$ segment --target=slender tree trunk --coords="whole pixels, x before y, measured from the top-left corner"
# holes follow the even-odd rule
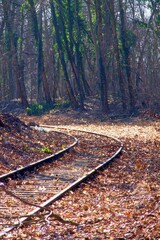
[[[123,0],[119,0],[118,3],[119,3],[120,19],[121,24],[120,25],[120,34],[122,46],[122,50],[123,56],[124,66],[127,78],[129,93],[129,99],[128,99],[130,107],[130,111],[131,113],[134,112],[135,108],[135,92],[132,79],[131,78],[131,72],[130,57],[129,46],[127,46],[127,37],[126,33],[127,31],[126,27],[126,23],[123,6]]]
[[[101,3],[98,1],[100,0],[95,0],[96,12],[98,28],[98,40],[97,38],[98,44],[98,55],[99,53],[98,60],[98,69],[100,81],[101,95],[102,110],[104,113],[108,113],[109,109],[108,100],[108,85],[105,70],[105,68],[103,56],[103,46],[102,29],[102,20]]]
[[[62,42],[60,34],[58,27],[57,19],[55,9],[54,2],[51,0],[50,1],[50,5],[51,9],[52,17],[53,24],[55,28],[55,32],[57,40],[58,49],[60,58],[61,59],[61,63],[63,68],[64,74],[65,77],[67,90],[70,101],[73,108],[78,108],[79,106],[77,101],[74,95],[74,94],[69,78],[66,65],[64,54]]]
[[[73,8],[71,11],[71,2],[72,1],[68,0],[68,8],[69,14],[68,12],[69,37],[69,41],[67,38],[67,32],[64,20],[63,13],[61,8],[62,4],[62,2],[63,1],[59,0],[59,6],[60,4],[59,11],[61,21],[62,31],[62,32],[64,40],[65,46],[66,51],[68,59],[71,65],[73,73],[75,78],[78,91],[80,98],[80,107],[83,111],[84,107],[84,93],[82,85],[80,70],[80,66],[81,62],[80,61],[80,55],[79,57],[80,52],[79,49],[80,35],[78,39],[78,36],[76,41],[73,36],[73,31],[76,31],[77,35],[79,35],[79,27],[77,21],[76,22],[76,29],[77,30],[73,29],[73,19],[76,19],[73,14]],[[77,0],[76,1],[75,4],[77,8],[78,3]],[[77,9],[75,9],[76,16],[78,14]],[[74,47],[75,49],[75,55],[74,52]]]
[[[86,2],[87,6],[89,21],[90,28],[95,50],[96,62],[96,71],[99,77],[100,85],[101,102],[102,106],[102,110],[105,114],[106,113],[109,111],[108,100],[108,88],[107,81],[104,64],[102,44],[102,24],[101,7],[101,3],[97,0],[94,1],[96,10],[97,23],[98,27],[98,37],[95,35],[92,22],[91,7],[91,0],[87,0]]]
[[[99,63],[98,65],[99,51],[97,41],[96,35],[95,34],[93,25],[92,21],[91,6],[91,0],[88,0],[86,1],[88,14],[89,21],[89,25],[90,29],[93,42],[95,51],[95,56],[96,62],[95,71],[95,75],[98,75],[98,67]],[[99,81],[98,83],[95,84],[98,85],[99,85]]]
[[[7,39],[8,37],[7,53],[7,67],[4,68],[7,69],[8,77],[9,94],[9,100],[11,100],[17,97],[19,97],[19,92],[17,95],[17,84],[13,75],[15,74],[13,74],[14,72],[12,67],[11,67],[13,64],[13,56],[11,40],[8,36]]]
[[[12,53],[13,66],[15,74],[17,86],[18,93],[24,106],[28,107],[28,104],[26,92],[25,85],[21,75],[21,71],[20,66],[18,60],[17,49],[16,51],[15,40],[13,35],[13,31],[11,25],[9,14],[9,9],[10,3],[6,0],[4,0],[2,1],[4,13],[4,17],[7,30],[11,45],[11,49],[13,54]]]
[[[77,40],[75,41],[75,45],[76,59],[77,63],[76,61],[77,75],[77,81],[78,89],[80,94],[80,98],[81,108],[83,111],[84,107],[84,100],[85,94],[83,90],[81,74],[82,67],[81,64],[81,57],[80,46],[81,36],[80,32],[78,19],[79,9],[79,4],[78,0],[75,0],[75,25],[77,32]]]
[[[117,69],[119,81],[119,83],[121,94],[123,110],[126,111],[127,111],[128,107],[128,85],[125,81],[124,76],[123,78],[122,67],[122,61],[120,56],[120,52],[117,33],[117,26],[115,18],[114,1],[112,1],[106,0],[106,4],[110,12],[111,18],[111,23],[112,21],[111,27],[114,38],[114,47],[116,58]]]
[[[38,52],[38,99],[40,103],[42,100],[42,86],[43,88],[46,102],[48,103],[52,103],[52,98],[51,98],[49,86],[45,71],[44,62],[43,50],[42,31],[42,7],[40,3],[39,21],[40,23],[38,26],[38,20],[36,11],[35,7],[34,2],[33,0],[28,0],[28,1],[30,5],[30,9],[32,21],[34,35]]]
[[[9,37],[7,36],[5,37],[7,38],[6,41],[8,42],[7,47],[7,55],[6,53],[7,61],[5,57],[5,59],[2,65],[2,78],[5,84],[2,85],[4,85],[3,87],[4,93],[1,94],[4,94],[4,98],[6,98],[10,100],[16,98],[16,87],[14,81],[12,67],[11,69],[12,63],[12,57],[11,42]],[[0,28],[0,42],[2,39],[3,33],[5,26],[5,22],[3,17],[2,22]],[[6,93],[6,88],[9,88],[9,92],[7,97],[5,93],[5,91]],[[2,50],[0,55],[1,57],[2,55]],[[6,71],[6,72],[4,75],[4,71]],[[5,61],[5,65],[4,63]]]

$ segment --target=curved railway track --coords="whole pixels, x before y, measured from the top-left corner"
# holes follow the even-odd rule
[[[11,172],[0,177],[1,182],[0,187],[1,200],[0,205],[0,239],[16,227],[22,224],[40,211],[45,210],[47,206],[56,201],[68,191],[72,189],[93,175],[98,171],[102,169],[117,157],[121,153],[123,146],[122,142],[120,140],[101,134],[90,132],[63,128],[63,132],[74,139],[72,144],[63,150],[56,153],[49,157],[43,159],[19,169]],[[44,126],[46,129],[55,130],[54,126]]]

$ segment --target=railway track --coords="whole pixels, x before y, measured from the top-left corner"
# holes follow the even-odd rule
[[[11,172],[0,177],[1,184],[0,189],[1,200],[0,205],[0,239],[16,227],[21,225],[40,211],[45,210],[47,206],[56,201],[66,193],[66,192],[75,187],[106,166],[120,154],[122,150],[122,143],[117,139],[105,135],[89,132],[77,130],[70,130],[63,128],[63,132],[73,139],[73,143],[65,148],[65,149],[56,153],[51,156],[38,161],[20,169]],[[47,130],[56,130],[52,127],[44,126]]]

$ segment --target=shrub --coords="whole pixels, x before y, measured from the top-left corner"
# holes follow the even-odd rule
[[[58,109],[66,109],[70,107],[70,102],[67,100],[58,99],[55,105],[55,108]]]
[[[44,109],[43,105],[36,103],[32,103],[31,106],[26,108],[27,115],[31,116],[32,115],[39,116],[43,114],[44,113]]]

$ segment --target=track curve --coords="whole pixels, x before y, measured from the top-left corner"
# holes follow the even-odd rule
[[[25,178],[16,182],[16,187],[11,185],[5,187],[7,189],[24,202],[25,199],[34,206],[30,207],[28,212],[28,207],[25,216],[20,216],[15,219],[11,219],[7,222],[5,219],[3,223],[7,226],[5,229],[1,229],[0,236],[1,237],[5,235],[19,225],[20,225],[33,215],[34,215],[39,211],[45,208],[52,203],[56,201],[61,197],[68,191],[74,188],[87,179],[93,175],[98,171],[102,169],[117,157],[122,151],[123,145],[121,141],[112,137],[101,134],[79,130],[72,130],[66,129],[66,131],[74,132],[74,137],[76,142],[74,146],[80,141],[78,148],[82,151],[82,153],[77,151],[76,153],[68,153],[68,156],[64,155],[64,160],[61,158],[60,160],[61,164],[59,167],[59,160],[50,163],[48,168],[43,168],[34,172],[34,174],[27,174]],[[107,153],[105,153],[107,146],[111,141],[110,147],[114,145],[113,149],[111,154],[106,157]],[[91,152],[89,149],[87,155],[85,147],[86,142],[90,144]],[[101,155],[99,155],[99,149],[97,149],[98,145],[100,147],[104,145],[101,151]],[[44,127],[54,130],[55,128],[47,126]],[[10,216],[11,217],[17,215],[17,211]],[[1,187],[0,191],[4,191],[3,187]],[[39,201],[39,198],[43,199],[43,202]],[[70,148],[65,150],[67,152],[72,148]],[[5,214],[7,217],[8,213],[6,210]],[[95,142],[93,145],[93,139],[94,138]],[[72,160],[68,159],[72,156]],[[2,216],[0,219],[4,220]],[[45,198],[43,197],[45,194]]]
[[[55,160],[61,156],[74,147],[78,144],[78,139],[76,138],[72,135],[65,133],[60,133],[72,138],[73,139],[73,143],[61,150],[49,156],[34,162],[17,169],[9,172],[5,174],[1,175],[0,176],[0,181],[4,181],[8,178],[13,178],[17,176],[17,178],[19,174],[22,174],[27,171],[32,170],[36,167],[37,167],[46,162]],[[59,133],[61,132],[53,131]]]

